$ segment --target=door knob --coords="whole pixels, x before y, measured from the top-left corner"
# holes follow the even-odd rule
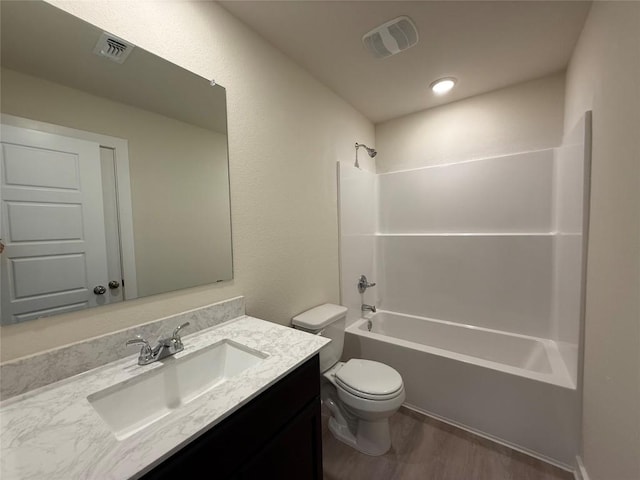
[[[106,294],[106,289],[104,286],[100,285],[94,287],[93,292],[97,295],[103,295],[105,292]]]
[[[120,283],[117,281],[114,280],[110,281],[108,285],[110,289],[116,289],[120,287]]]

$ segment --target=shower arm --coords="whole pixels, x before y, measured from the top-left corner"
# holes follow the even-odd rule
[[[358,149],[363,146],[371,158],[373,158],[377,155],[377,151],[373,148],[371,148],[363,144],[357,142],[355,143],[356,155],[355,166],[356,168],[360,168],[358,160]]]

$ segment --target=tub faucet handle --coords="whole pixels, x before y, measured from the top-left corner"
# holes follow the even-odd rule
[[[367,278],[365,275],[361,275],[358,281],[357,286],[359,293],[363,294],[366,290],[368,288],[372,287],[376,285],[376,283],[374,282],[369,283]]]
[[[376,313],[376,307],[372,305],[362,304],[361,309],[361,310],[363,313],[369,311],[373,313]]]

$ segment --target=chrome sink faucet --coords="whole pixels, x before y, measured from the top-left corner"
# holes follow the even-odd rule
[[[172,336],[168,338],[163,338],[159,340],[157,345],[152,348],[147,340],[146,340],[139,335],[134,338],[127,341],[126,345],[142,344],[138,361],[138,365],[147,365],[154,362],[175,354],[183,350],[184,346],[179,333],[181,329],[190,325],[187,321],[186,323],[179,325],[173,332]]]

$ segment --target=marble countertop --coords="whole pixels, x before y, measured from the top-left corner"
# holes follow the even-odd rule
[[[8,480],[44,479],[51,480],[98,479],[102,480],[138,478],[195,438],[215,425],[265,390],[313,355],[330,340],[247,316],[242,317],[184,337],[185,349],[174,356],[180,358],[226,338],[268,355],[264,360],[126,439],[119,441],[87,400],[89,395],[153,369],[162,367],[161,361],[144,366],[137,366],[137,354],[12,398],[0,404],[0,478]]]

